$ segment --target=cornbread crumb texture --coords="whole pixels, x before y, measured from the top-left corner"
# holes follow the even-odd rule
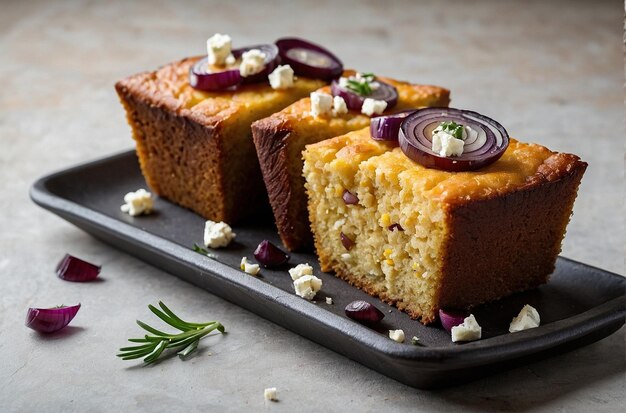
[[[502,158],[490,166],[474,172],[449,172],[425,168],[407,158],[400,149],[371,139],[367,128],[308,146],[304,153],[304,172],[309,200],[309,214],[322,271],[335,271],[338,276],[379,297],[427,323],[434,322],[438,308],[464,308],[545,283],[552,270],[572,208],[578,184],[586,165],[573,155],[556,154],[541,146],[512,141]],[[358,197],[358,205],[347,205],[341,197],[346,189]],[[355,242],[348,252],[341,242],[341,233]]]
[[[333,109],[326,107],[331,112],[323,116],[315,116],[311,113],[312,101],[310,97],[305,97],[275,114],[252,125],[253,137],[261,165],[261,169],[278,229],[284,245],[290,250],[300,250],[308,248],[313,242],[308,222],[301,217],[306,216],[306,197],[302,172],[302,152],[305,146],[369,126],[370,118],[355,111],[344,111],[341,103],[333,101]],[[398,105],[389,111],[400,111],[405,109],[426,106],[447,106],[449,102],[449,90],[434,86],[415,85],[386,78],[380,79],[397,87],[399,96]],[[318,90],[318,93],[330,96],[330,87],[326,86]],[[351,76],[355,71],[345,71],[344,76]]]
[[[260,173],[256,152],[250,138],[250,125],[255,121],[278,111],[322,86],[326,82],[299,77],[289,89],[276,90],[266,83],[242,85],[235,90],[208,92],[193,89],[188,82],[189,69],[199,58],[190,58],[164,66],[157,71],[138,74],[120,81],[115,86],[125,110],[135,141],[142,171],[149,186],[156,194],[195,211],[207,219],[232,223],[258,211],[261,206],[268,204]]]

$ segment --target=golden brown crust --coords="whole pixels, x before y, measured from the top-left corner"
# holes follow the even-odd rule
[[[265,119],[259,120],[252,125],[252,133],[265,183],[281,240],[286,248],[292,251],[309,249],[313,243],[307,217],[306,194],[304,190],[304,180],[302,176],[302,162],[301,153],[305,146],[359,129],[369,125],[370,118],[352,111],[345,115],[332,118],[313,118],[310,114],[310,98],[304,98],[299,101]],[[380,79],[395,86],[399,94],[399,104],[390,111],[395,111],[422,106],[447,106],[449,102],[449,90],[435,86],[419,85],[387,78]],[[330,87],[325,87],[320,90],[330,94]],[[350,76],[355,71],[346,71],[344,75]]]
[[[155,193],[180,205],[189,208],[208,219],[233,223],[262,210],[267,201],[256,154],[251,138],[250,126],[252,122],[279,110],[323,85],[323,81],[299,78],[292,89],[278,91],[263,83],[243,85],[234,90],[211,92],[202,92],[191,88],[188,82],[189,68],[200,58],[194,57],[169,64],[155,71],[137,74],[117,82],[115,86],[128,118],[136,144],[142,172],[149,186]]]

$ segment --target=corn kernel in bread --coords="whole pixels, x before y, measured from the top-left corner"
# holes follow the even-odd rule
[[[302,150],[307,145],[369,126],[370,118],[354,111],[336,116],[313,117],[310,113],[311,103],[309,98],[304,98],[281,111],[252,125],[253,137],[277,227],[283,243],[290,250],[302,250],[311,247],[312,241],[306,210],[306,197],[302,175]],[[411,84],[386,78],[379,79],[396,87],[399,95],[398,105],[388,111],[389,113],[405,109],[428,106],[447,106],[449,102],[449,91],[440,87]],[[325,87],[321,91],[330,94],[330,87]],[[349,77],[354,71],[347,71],[344,75]]]
[[[250,130],[251,123],[277,111],[324,85],[323,81],[299,78],[290,89],[274,90],[267,83],[244,85],[235,90],[204,92],[191,88],[188,81],[189,69],[199,58],[189,58],[165,66],[157,71],[138,74],[117,82],[116,89],[127,114],[127,118],[132,130],[143,175],[151,189],[160,196],[191,209],[207,219],[233,223],[254,211],[267,202]]]
[[[522,143],[512,140],[501,159],[486,167],[474,172],[450,172],[425,168],[406,157],[400,149],[372,140],[367,128],[308,146],[304,152],[304,174],[309,201],[308,206],[317,253],[323,271],[335,271],[337,275],[371,294],[395,305],[425,323],[433,323],[440,308],[467,308],[545,283],[553,270],[577,192],[586,164],[574,155],[553,152],[539,145]],[[341,195],[345,189],[358,196],[358,205],[346,205]],[[355,243],[348,252],[341,241],[341,232]]]

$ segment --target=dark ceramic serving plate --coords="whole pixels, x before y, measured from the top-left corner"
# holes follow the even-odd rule
[[[31,188],[31,197],[37,203],[105,242],[130,253],[195,285],[232,302],[377,371],[413,387],[428,388],[447,386],[475,379],[488,374],[592,343],[613,333],[624,324],[626,313],[626,278],[560,257],[550,283],[532,291],[518,294],[478,308],[473,312],[483,329],[483,340],[464,344],[454,344],[444,330],[436,326],[427,327],[329,274],[320,273],[314,254],[292,254],[290,265],[309,261],[323,282],[323,287],[313,303],[294,295],[287,267],[278,271],[263,270],[260,277],[247,275],[238,269],[241,256],[252,257],[252,252],[261,240],[268,239],[280,246],[271,217],[264,208],[259,208],[259,216],[247,224],[236,226],[237,241],[226,249],[216,250],[212,259],[191,250],[194,243],[201,244],[204,220],[194,213],[161,199],[155,201],[156,214],[132,218],[119,210],[124,193],[146,186],[134,153],[130,151],[69,169],[42,178]],[[368,299],[387,315],[378,329],[372,329],[348,319],[342,309],[354,299]],[[543,324],[538,328],[513,334],[508,333],[509,322],[527,302],[539,310]],[[402,328],[408,338],[404,345],[387,338],[387,330]],[[423,346],[415,346],[409,343],[412,336],[418,336]],[[332,297],[334,304],[327,305],[324,297]]]

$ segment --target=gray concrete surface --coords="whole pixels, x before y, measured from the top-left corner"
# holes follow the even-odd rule
[[[619,2],[534,1],[530,2],[380,2],[315,1],[293,2],[108,2],[1,1],[0,9],[0,412],[228,411],[523,411],[614,412],[625,403],[625,329],[589,347],[462,386],[435,392],[415,390],[387,378],[95,240],[64,221],[36,207],[28,198],[29,184],[45,173],[132,147],[129,131],[112,86],[116,79],[188,55],[203,53],[206,37],[215,32],[230,33],[238,45],[271,41],[283,35],[299,35],[329,46],[348,66],[409,80],[447,86],[452,90],[453,106],[475,109],[501,121],[513,136],[579,155],[589,163],[563,249],[564,256],[624,274],[623,144],[623,8]],[[151,319],[145,305],[161,299],[189,317],[209,314],[230,328],[228,336],[206,338],[198,355],[185,363],[172,359],[148,368],[115,359],[116,349],[137,332],[134,319]],[[28,307],[80,302],[84,305],[73,324],[62,333],[43,338],[22,325]],[[66,283],[57,279],[52,270],[65,251],[103,264],[102,282],[87,284]],[[280,403],[264,403],[262,390],[270,385],[279,388]]]

